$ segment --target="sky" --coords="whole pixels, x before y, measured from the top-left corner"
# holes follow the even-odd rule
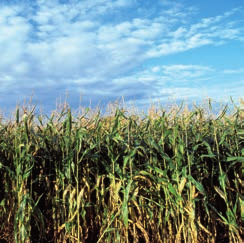
[[[0,0],[0,110],[5,111],[13,109],[31,97],[33,102],[47,111],[54,110],[58,102],[66,100],[73,109],[83,106],[103,104],[124,98],[125,103],[141,107],[154,103],[164,104],[173,100],[193,102],[210,98],[217,102],[227,102],[231,97],[236,101],[244,95],[244,37],[244,0],[198,0],[181,0],[175,1],[161,0],[31,0]]]

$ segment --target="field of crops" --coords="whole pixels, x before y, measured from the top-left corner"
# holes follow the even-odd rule
[[[15,120],[0,123],[0,242],[92,242],[207,242],[241,242],[244,231],[244,165],[244,115],[237,105],[233,112],[227,113],[228,107],[223,107],[216,116],[212,111],[212,105],[209,100],[208,106],[196,106],[192,111],[182,107],[173,107],[168,111],[151,109],[149,113],[143,117],[130,113],[124,109],[116,108],[107,118],[98,113],[88,119],[85,111],[82,115],[76,115],[67,107],[49,116],[35,115],[35,108],[31,107],[24,111],[20,108],[16,109]]]

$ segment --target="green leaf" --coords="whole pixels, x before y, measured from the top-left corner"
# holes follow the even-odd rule
[[[155,166],[148,165],[147,167],[150,169],[155,170],[153,171],[157,172],[162,175],[165,176],[165,172],[159,168]]]
[[[227,157],[227,161],[230,162],[231,161],[235,161],[244,163],[244,157]]]
[[[130,189],[132,182],[132,180],[130,180],[124,192],[124,199],[122,205],[122,209],[121,207],[123,221],[126,228],[127,230],[128,228],[128,201],[129,197]]]
[[[202,184],[197,181],[190,175],[187,176],[187,177],[192,184],[195,185],[199,192],[200,192],[205,196],[207,196],[206,192]]]
[[[110,231],[115,231],[117,229],[115,228],[108,228],[103,232],[105,233],[112,232]]]

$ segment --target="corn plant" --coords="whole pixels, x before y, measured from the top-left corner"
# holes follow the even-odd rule
[[[110,113],[106,116],[102,116],[99,111],[88,118],[88,108],[80,114],[74,113],[67,104],[50,115],[35,115],[35,106],[22,110],[17,107],[14,121],[0,123],[0,239],[9,242],[215,242],[226,240],[230,242],[241,242],[244,216],[243,201],[243,157],[244,153],[243,142],[243,108],[236,106],[231,114],[226,105],[217,114],[213,114],[211,99],[205,106],[196,106],[191,110],[181,104],[168,111],[152,106],[147,115],[131,114],[124,109],[110,106]]]

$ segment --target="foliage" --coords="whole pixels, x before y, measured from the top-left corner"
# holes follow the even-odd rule
[[[86,119],[87,111],[80,117],[74,116],[68,106],[50,117],[34,115],[35,106],[26,111],[21,120],[21,110],[16,108],[16,121],[0,124],[0,239],[4,240],[8,234],[7,242],[46,242],[211,242],[221,242],[224,238],[231,242],[241,242],[242,223],[244,219],[243,192],[244,159],[243,114],[237,106],[234,114],[227,115],[227,106],[216,117],[211,113],[212,105],[209,100],[208,108],[196,107],[191,111],[177,107],[168,112],[162,110],[160,114],[152,111],[145,117],[130,115],[125,110],[117,108],[114,113],[107,117],[102,117],[99,112],[91,118]]]

